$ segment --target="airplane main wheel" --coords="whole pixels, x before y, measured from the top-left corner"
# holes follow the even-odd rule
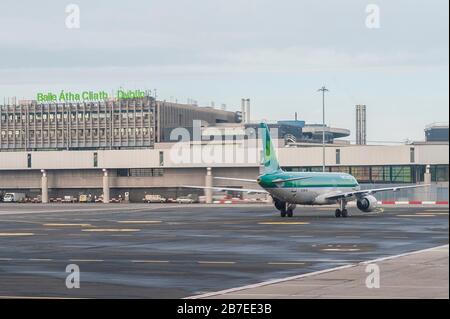
[[[341,216],[345,218],[348,217],[348,213],[347,209],[343,209],[345,210],[342,210]]]
[[[340,209],[336,209],[335,213],[335,217],[337,218],[341,217],[342,213]]]
[[[281,210],[280,212],[280,216],[284,218],[285,217],[286,217],[287,212],[285,211],[287,210]]]
[[[288,209],[287,212],[287,217],[293,217],[293,210],[292,209]]]

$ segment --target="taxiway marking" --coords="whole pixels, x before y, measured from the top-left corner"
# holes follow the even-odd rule
[[[33,233],[27,233],[23,232],[23,233],[18,232],[16,233],[0,233],[0,236],[32,236],[36,234]]]
[[[398,217],[435,217],[436,215],[429,214],[425,215],[426,214],[422,215],[416,214],[414,215],[406,214],[404,215],[395,215]]]
[[[155,221],[150,220],[146,221],[147,220],[125,220],[123,221],[117,221],[117,223],[126,224],[158,224],[163,222],[161,221],[153,220]]]
[[[165,260],[133,260],[130,262],[135,263],[168,263],[171,261]]]
[[[360,251],[360,249],[356,248],[324,248],[326,249],[322,249],[322,251],[330,251],[345,252],[349,252]]]
[[[92,227],[92,225],[91,224],[73,223],[45,223],[47,224],[42,224],[43,226],[52,227]]]
[[[236,262],[230,261],[199,261],[196,263],[201,264],[236,264]]]
[[[264,225],[307,225],[311,223],[307,222],[260,222],[257,224]]]
[[[410,237],[404,236],[385,236],[382,238],[387,239],[407,239]]]
[[[120,229],[112,228],[106,229],[106,228],[104,229],[82,229],[83,232],[137,232],[141,230],[139,229],[125,229],[127,228]]]
[[[298,262],[269,262],[266,264],[271,265],[303,265],[306,263]]]

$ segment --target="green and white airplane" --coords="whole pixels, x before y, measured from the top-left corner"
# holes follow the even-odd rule
[[[263,189],[252,189],[217,187],[185,186],[191,188],[211,189],[223,191],[233,191],[251,193],[269,193],[273,199],[275,207],[280,211],[281,217],[292,217],[295,208],[297,204],[306,205],[323,205],[338,204],[339,206],[335,212],[335,217],[349,217],[346,206],[349,201],[356,200],[358,209],[364,212],[373,212],[377,207],[378,200],[372,195],[378,192],[389,191],[397,191],[401,189],[429,186],[424,184],[397,187],[370,189],[361,190],[360,186],[354,176],[344,173],[318,172],[286,172],[281,169],[276,156],[274,147],[272,143],[268,126],[264,123],[261,123],[263,147],[263,174],[259,176],[256,180],[224,177],[215,177],[215,179],[229,180],[258,183]]]

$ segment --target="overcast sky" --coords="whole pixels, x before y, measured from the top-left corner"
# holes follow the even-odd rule
[[[325,84],[330,91],[327,95],[327,122],[338,127],[350,128],[354,140],[354,104],[366,104],[368,108],[368,141],[424,140],[424,125],[437,121],[448,121],[449,85],[448,0],[383,0],[379,1],[341,0],[176,0],[80,1],[42,0],[38,1],[2,0],[0,4],[0,97],[35,98],[36,93],[48,91],[113,90],[121,86],[128,89],[157,89],[159,99],[186,101],[189,97],[204,105],[226,103],[228,110],[239,110],[241,96],[251,98],[253,121],[264,119],[269,121],[294,118],[294,112],[309,123],[321,122],[321,96],[316,90]],[[67,29],[65,22],[67,15],[64,8],[71,3],[77,4],[81,11],[79,29]],[[376,3],[380,9],[380,28],[366,28],[366,5]]]

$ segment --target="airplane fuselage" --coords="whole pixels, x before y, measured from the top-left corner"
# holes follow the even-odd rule
[[[281,171],[271,174],[266,174],[259,176],[257,180],[258,184],[270,193],[274,197],[282,201],[293,204],[314,205],[322,205],[333,204],[337,200],[329,200],[325,198],[334,193],[336,194],[360,190],[360,186],[357,181],[352,175],[344,173],[301,172],[288,172]],[[298,180],[294,180],[278,183],[273,181],[281,180],[294,179],[296,178],[302,178]]]

